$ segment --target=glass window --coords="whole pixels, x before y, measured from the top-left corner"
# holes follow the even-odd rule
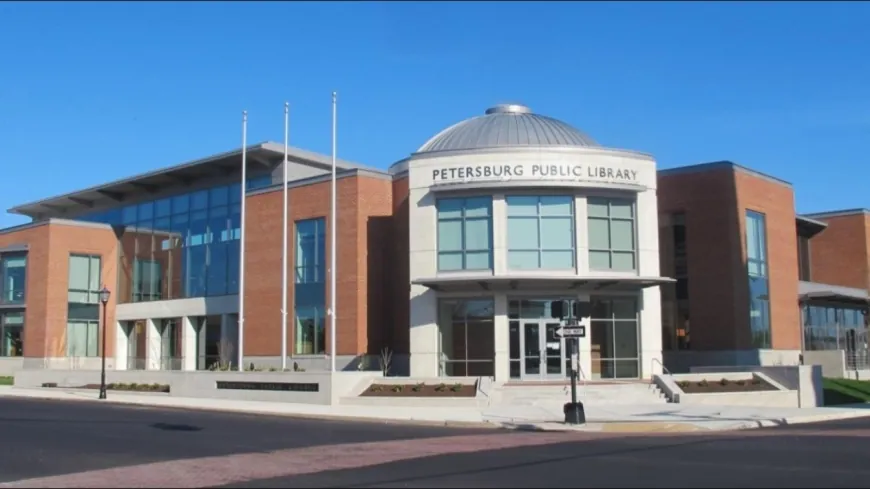
[[[26,254],[20,253],[8,253],[0,256],[0,304],[23,304],[25,300],[26,266],[27,262],[27,258]]]
[[[746,236],[747,264],[750,298],[750,321],[751,343],[754,348],[772,348],[769,288],[767,275],[766,230],[765,215],[748,209],[745,216]]]
[[[634,205],[633,201],[622,199],[610,199],[591,197],[587,199],[588,224],[589,268],[595,270],[631,271],[636,270],[636,250]]]
[[[134,262],[133,279],[133,302],[152,301],[161,299],[162,281],[160,262],[153,260],[136,259]]]
[[[91,303],[95,304],[99,302],[100,278],[101,259],[99,256],[77,255],[70,255],[69,264],[69,280],[68,291],[69,302],[80,303]]]
[[[592,376],[600,378],[636,378],[640,376],[639,363],[638,309],[636,300],[632,298],[613,298],[591,297],[590,335],[592,366]]]
[[[508,196],[506,200],[508,208],[508,266],[512,269],[570,269],[574,267],[575,245],[573,196]]]
[[[319,355],[326,354],[325,337],[326,286],[325,273],[325,218],[296,221],[295,254],[295,284],[294,290],[295,330],[294,353]]]
[[[438,215],[438,255],[439,271],[491,269],[492,229],[491,213],[492,201],[491,197],[476,197],[474,198],[463,198],[441,199],[437,201]]]
[[[23,356],[24,315],[22,311],[0,313],[0,357],[18,357]]]
[[[494,302],[490,299],[476,299],[472,300],[456,299],[454,300],[442,300],[439,305],[439,351],[441,376],[494,376]]]

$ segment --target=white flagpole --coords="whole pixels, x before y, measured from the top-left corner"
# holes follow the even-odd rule
[[[330,217],[331,231],[330,236],[331,262],[330,266],[331,270],[330,289],[331,304],[330,311],[330,345],[331,367],[332,372],[336,372],[336,326],[337,304],[336,279],[337,275],[336,262],[337,251],[336,242],[337,217],[336,174],[336,150],[337,128],[337,94],[333,91],[332,98],[332,164],[331,187],[331,213]]]
[[[284,144],[283,167],[283,241],[282,252],[282,305],[281,310],[282,316],[281,339],[281,365],[282,371],[287,370],[287,295],[288,279],[287,275],[288,265],[288,161],[289,127],[289,103],[285,102],[284,111]]]
[[[245,303],[244,299],[245,295],[245,234],[246,212],[246,155],[247,125],[247,111],[243,111],[242,134],[241,184],[240,217],[239,270],[239,309],[238,332],[238,367],[239,371],[244,371],[244,364],[243,359],[244,353],[244,333]]]

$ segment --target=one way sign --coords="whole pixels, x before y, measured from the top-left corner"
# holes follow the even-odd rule
[[[554,332],[559,336],[565,338],[584,338],[586,335],[586,327],[583,325],[577,325],[579,326],[565,327],[561,327]]]

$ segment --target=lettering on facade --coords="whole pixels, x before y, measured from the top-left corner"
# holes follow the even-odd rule
[[[603,165],[565,164],[504,164],[497,165],[458,166],[432,169],[432,178],[435,183],[486,181],[535,180],[582,181],[595,181],[611,183],[638,183],[638,170],[619,168]]]
[[[255,382],[247,381],[243,382],[235,381],[216,381],[217,389],[221,390],[225,389],[230,390],[248,390],[271,391],[300,392],[319,392],[319,383],[302,383],[280,382]]]

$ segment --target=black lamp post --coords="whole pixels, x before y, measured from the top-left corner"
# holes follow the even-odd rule
[[[107,313],[106,308],[110,295],[110,291],[104,286],[100,291],[100,301],[103,307],[102,322],[102,358],[101,379],[99,395],[99,399],[106,399],[107,395],[106,376],[106,319]]]

